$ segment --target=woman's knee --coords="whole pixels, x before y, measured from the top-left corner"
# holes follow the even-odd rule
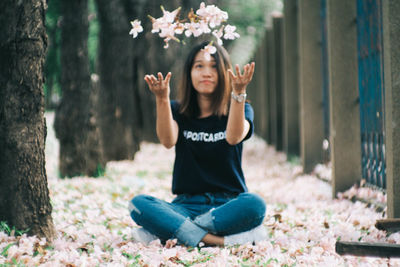
[[[142,213],[141,210],[144,210],[149,203],[153,202],[154,198],[154,197],[147,195],[142,194],[134,197],[129,203],[129,204],[128,208],[131,215],[133,218],[133,214],[139,215]]]
[[[260,219],[262,223],[262,221],[265,216],[266,210],[266,204],[264,200],[259,196],[258,195],[253,193],[246,192],[239,195],[239,196],[244,203],[242,204],[244,204],[246,208],[246,212],[250,218],[251,217]]]

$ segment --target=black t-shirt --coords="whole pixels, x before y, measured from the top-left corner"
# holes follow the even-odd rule
[[[211,116],[204,118],[190,119],[179,112],[179,103],[175,101],[171,101],[172,114],[179,127],[179,134],[175,149],[176,153],[173,174],[172,192],[175,194],[199,194],[209,192],[226,192],[237,193],[246,192],[247,190],[241,165],[242,155],[242,142],[233,146],[226,142],[226,129],[228,116]],[[250,122],[250,129],[244,140],[250,138],[253,132],[253,121],[254,113],[250,104],[245,103],[245,118]]]

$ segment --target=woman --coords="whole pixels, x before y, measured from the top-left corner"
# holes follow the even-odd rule
[[[178,196],[171,203],[146,195],[138,195],[131,200],[129,207],[133,220],[144,228],[134,228],[133,238],[146,243],[157,238],[163,241],[176,238],[182,244],[195,247],[201,242],[210,245],[231,245],[257,241],[265,237],[265,230],[261,225],[264,218],[266,209],[264,201],[257,195],[248,193],[241,166],[242,142],[253,134],[253,111],[250,105],[245,102],[247,86],[251,80],[254,72],[254,63],[245,65],[243,75],[236,64],[236,75],[232,72],[228,53],[224,48],[217,46],[217,51],[210,59],[204,49],[208,41],[194,47],[189,54],[185,64],[179,94],[179,101],[169,101],[170,89],[169,84],[171,73],[166,74],[165,80],[160,72],[157,77],[147,74],[144,79],[155,96],[157,112],[156,129],[159,140],[167,148],[175,147],[176,154],[173,172],[172,192]]]

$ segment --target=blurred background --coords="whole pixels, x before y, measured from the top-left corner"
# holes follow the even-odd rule
[[[251,58],[258,43],[263,37],[265,33],[265,29],[271,23],[270,14],[276,12],[281,12],[283,5],[282,0],[211,0],[206,3],[216,5],[221,9],[228,12],[229,16],[228,23],[237,27],[237,32],[242,36],[233,42],[225,41],[225,46],[231,53],[231,58],[233,63],[244,64]],[[45,73],[46,77],[45,89],[46,103],[46,109],[51,110],[55,109],[60,101],[62,93],[61,84],[61,64],[60,60],[61,46],[61,25],[63,17],[61,1],[49,1],[46,16],[46,25],[49,42]],[[127,22],[125,28],[130,28],[129,21],[138,18],[143,19],[142,24],[147,32],[151,29],[151,25],[150,20],[146,18],[147,14],[157,18],[163,14],[159,6],[163,5],[169,12],[180,6],[186,7],[185,13],[192,8],[196,10],[202,1],[156,1],[152,0],[148,1],[143,0],[136,3],[137,12],[127,13]],[[88,0],[88,14],[87,14],[89,26],[88,33],[88,52],[90,71],[91,74],[97,74],[98,70],[97,65],[100,24],[96,0]],[[162,61],[168,60],[167,53],[164,49],[159,49],[157,54],[151,55],[142,54],[143,57],[153,56]],[[143,44],[143,40],[139,39],[133,39],[126,43],[126,48],[133,46],[132,50],[140,51],[134,48]],[[171,42],[171,49],[175,49],[182,50],[182,56],[188,50],[180,44]],[[158,44],[157,48],[162,47],[162,39],[155,34],[151,36]],[[120,1],[109,1],[112,2],[122,2]],[[146,34],[142,31],[141,35]]]
[[[172,98],[174,98],[183,62],[195,38],[184,38],[185,44],[170,41],[170,48],[164,49],[164,41],[156,34],[151,33],[152,26],[148,15],[158,18],[162,16],[161,4],[169,12],[181,6],[181,19],[185,18],[190,9],[197,10],[202,1],[186,0],[161,1],[157,0],[60,0],[47,2],[46,25],[48,37],[48,51],[45,68],[45,96],[46,110],[55,112],[54,125],[56,136],[60,143],[60,177],[71,177],[84,174],[91,176],[103,175],[106,162],[116,160],[133,159],[142,141],[157,142],[154,126],[155,118],[155,107],[154,98],[145,85],[143,78],[145,74],[171,71],[173,75],[171,82]],[[228,24],[235,25],[241,37],[234,41],[224,41],[224,47],[230,52],[232,62],[242,65],[253,59],[255,51],[271,23],[270,16],[281,12],[283,5],[282,0],[211,0],[204,3],[215,5],[229,14]],[[144,31],[134,40],[129,33],[131,27],[130,20],[141,19]]]

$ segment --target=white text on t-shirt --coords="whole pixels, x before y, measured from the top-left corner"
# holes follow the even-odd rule
[[[183,133],[184,137],[189,140],[189,139],[196,142],[216,142],[225,139],[226,135],[226,131],[222,132],[213,133],[199,132],[194,132],[186,130],[184,130]]]

